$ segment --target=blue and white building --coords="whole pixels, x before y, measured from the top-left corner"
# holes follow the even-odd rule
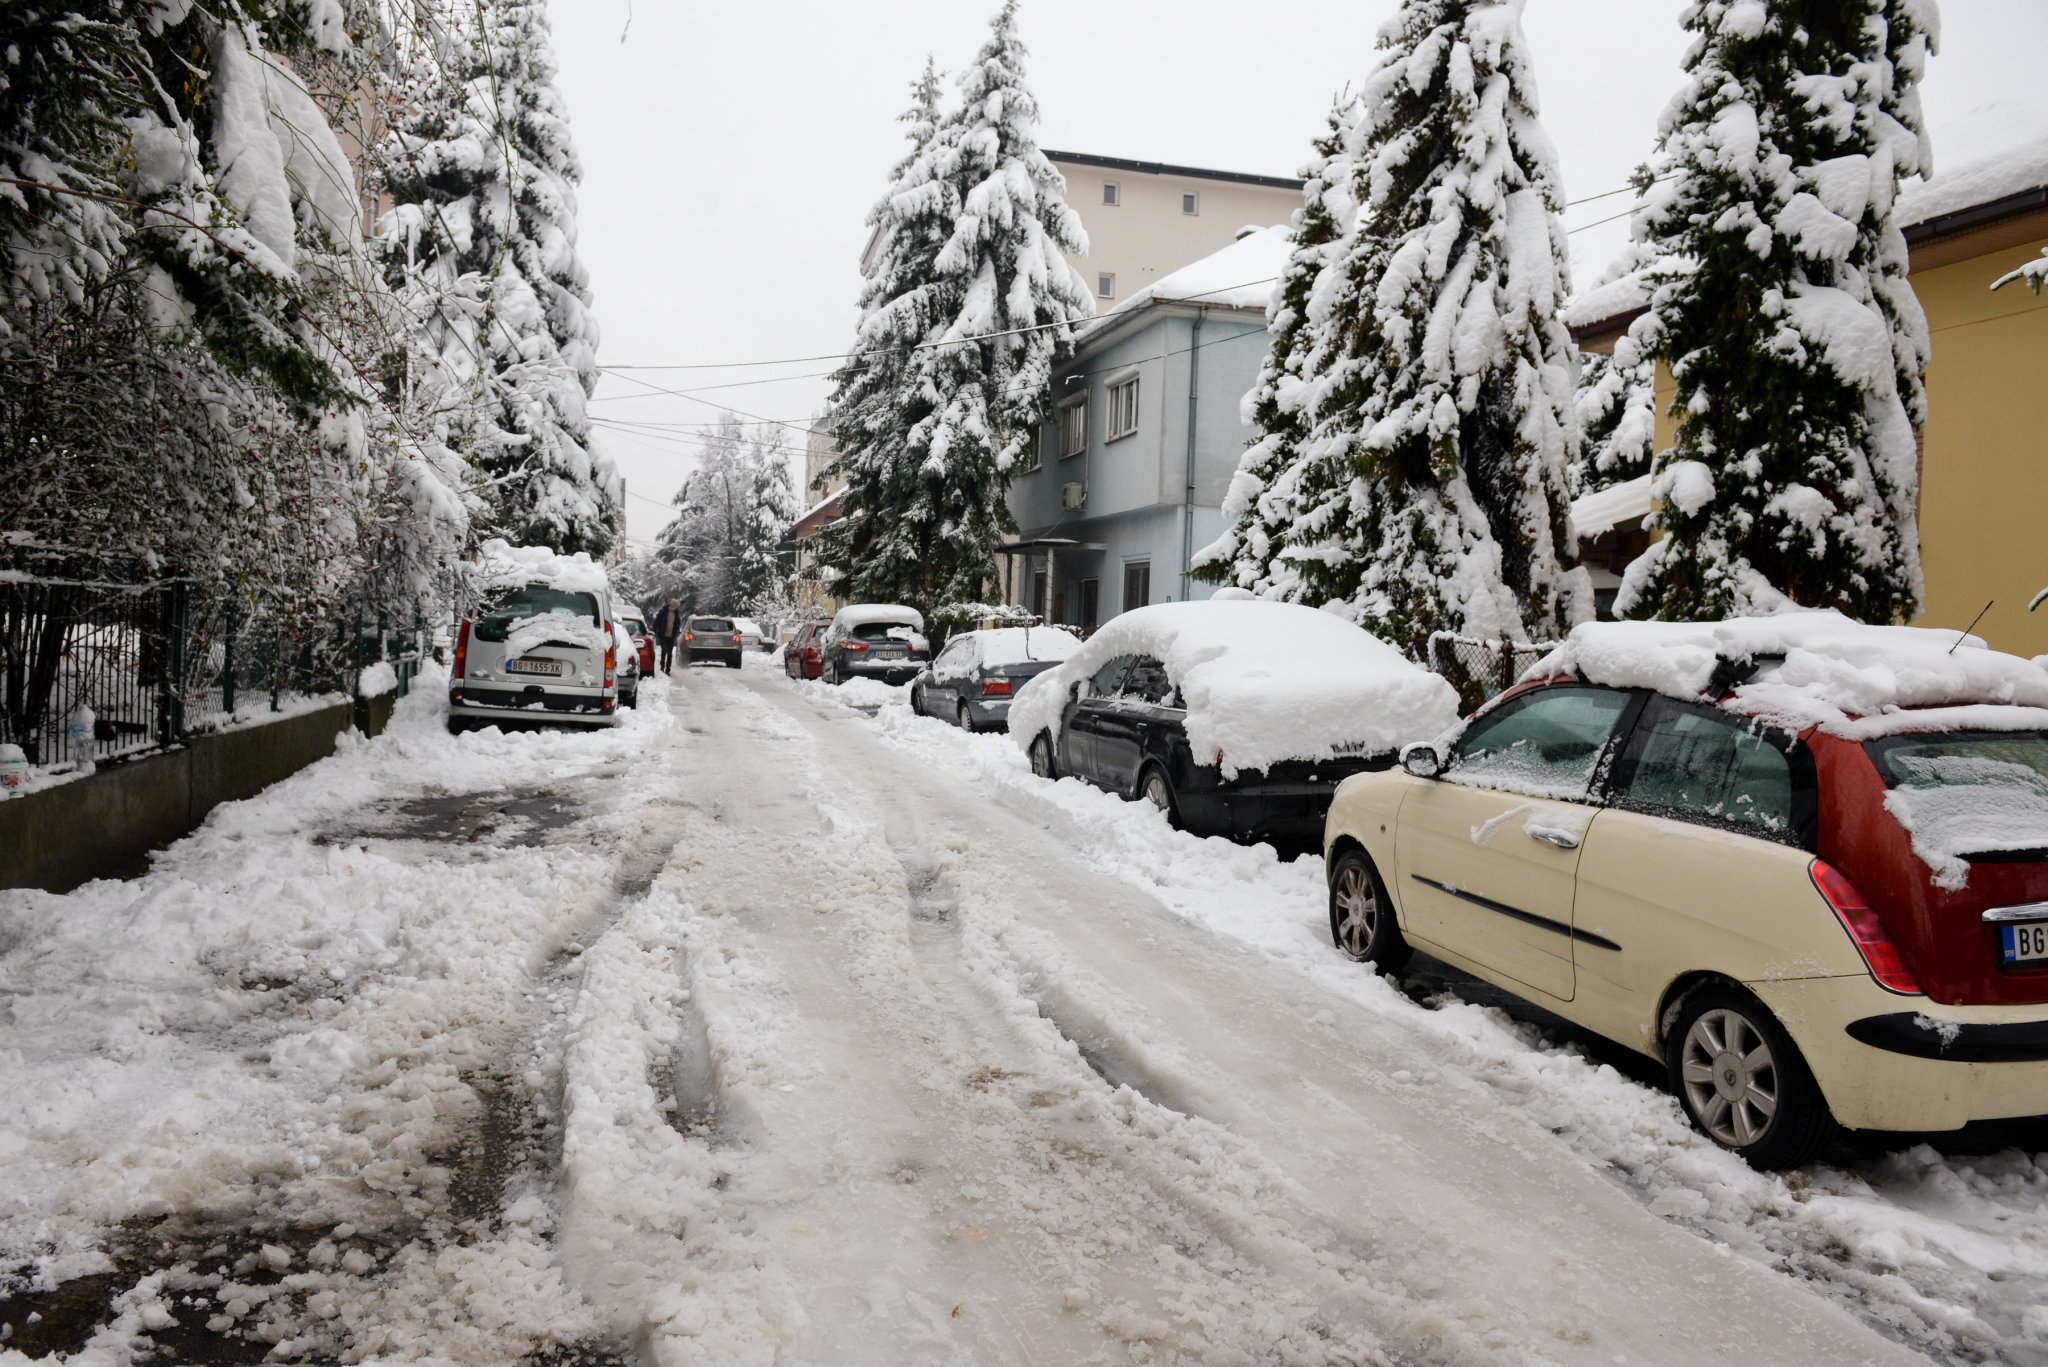
[[[1253,385],[1267,349],[1266,306],[1286,262],[1289,230],[1248,228],[1230,246],[1159,279],[1080,328],[1076,354],[1053,377],[1053,417],[1041,432],[1033,464],[1014,476],[1009,502],[1021,535],[1005,548],[1008,598],[1056,622],[1089,628],[1135,606],[1208,597],[1213,587],[1189,580],[1189,557],[1222,533],[1221,503],[1253,431],[1240,419],[1240,401]]]

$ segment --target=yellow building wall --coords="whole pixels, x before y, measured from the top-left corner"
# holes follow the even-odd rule
[[[1933,347],[1927,378],[1929,421],[1924,437],[1920,516],[1921,550],[1926,583],[1925,611],[1916,625],[1962,630],[1990,600],[1993,605],[1975,630],[1995,648],[2029,657],[2048,653],[2048,604],[2029,615],[2026,603],[2048,583],[2048,301],[2018,281],[1993,294],[1991,282],[2039,255],[2048,238],[2029,244],[1914,273],[1910,280],[1928,317]]]
[[[1928,318],[1933,356],[1926,378],[1929,405],[1921,483],[1920,534],[1925,590],[1924,611],[1913,625],[1962,631],[1989,601],[1993,603],[1974,631],[1994,648],[2029,657],[2048,653],[2048,603],[2029,615],[2026,603],[2048,583],[2048,293],[2038,297],[2020,281],[1992,294],[1990,283],[2041,253],[2047,239],[1916,272],[1909,277]],[[1662,362],[1657,363],[1655,450],[1668,450],[1673,442],[1675,384]]]

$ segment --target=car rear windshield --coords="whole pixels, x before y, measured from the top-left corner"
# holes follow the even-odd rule
[[[596,599],[592,594],[529,586],[509,593],[495,600],[476,621],[473,630],[478,639],[487,642],[502,642],[524,621],[544,615],[555,615],[586,618],[597,628],[603,625]]]
[[[881,641],[893,639],[902,640],[915,633],[915,628],[907,623],[864,622],[853,627],[851,633],[854,639],[865,641]]]
[[[1866,742],[1866,749],[1891,791],[1884,805],[1913,837],[1915,852],[1950,879],[1944,886],[1961,885],[1961,861],[1987,858],[2038,858],[2048,854],[2048,731],[2023,732],[1956,732],[1894,736]]]
[[[630,617],[620,618],[621,623],[629,633],[638,636],[648,635],[648,629],[641,619]]]
[[[692,618],[689,629],[694,633],[732,633],[735,629],[733,622],[729,619],[715,618]]]

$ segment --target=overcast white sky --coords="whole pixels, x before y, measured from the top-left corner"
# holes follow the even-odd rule
[[[896,121],[927,52],[954,72],[977,51],[999,0],[877,0],[727,5],[674,0],[552,0],[560,79],[584,166],[579,245],[592,277],[606,366],[708,366],[842,354],[852,336],[864,216],[903,146]],[[1042,113],[1041,143],[1052,148],[1257,173],[1293,176],[1336,91],[1370,69],[1374,34],[1396,0],[1025,0],[1021,20]],[[1559,150],[1569,199],[1616,189],[1651,149],[1656,117],[1680,81],[1679,0],[1530,0],[1524,25],[1535,52],[1545,122]],[[629,481],[629,535],[647,541],[669,518],[665,506],[691,467],[691,426],[715,419],[720,406],[801,424],[824,402],[828,361],[634,373],[656,386],[703,391],[688,398],[656,395],[616,373],[605,376],[592,411],[609,418],[680,426],[603,434]],[[1971,156],[2027,127],[2048,135],[2048,100],[2039,95],[2048,48],[2048,5],[2039,0],[1942,0],[1944,43],[1924,91],[1939,162]],[[1574,280],[1588,284],[1626,238],[1625,220],[1574,233]],[[1571,209],[1570,228],[1623,211],[1629,200],[1617,196]]]

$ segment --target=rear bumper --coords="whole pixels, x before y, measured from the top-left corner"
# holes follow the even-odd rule
[[[879,678],[892,685],[897,685],[910,681],[923,671],[927,662],[916,660],[892,660],[882,661],[847,658],[842,660],[839,668],[842,673],[853,677]]]
[[[1183,825],[1196,834],[1225,836],[1238,841],[1267,841],[1286,847],[1321,847],[1327,813],[1334,793],[1334,785],[1292,785],[1272,784],[1243,789],[1225,789],[1178,795]]]
[[[1961,1007],[1886,992],[1866,975],[1846,977],[1751,983],[1747,985],[1777,1015],[1804,1054],[1838,1121],[1851,1128],[1902,1131],[1956,1130],[1971,1121],[2048,1115],[2048,1005]]]
[[[991,728],[1000,726],[1006,728],[1011,698],[969,698],[968,705],[977,726]]]
[[[466,684],[450,691],[450,716],[492,720],[542,720],[607,726],[616,720],[617,698],[598,691],[546,691],[528,694],[523,688],[499,688]]]

